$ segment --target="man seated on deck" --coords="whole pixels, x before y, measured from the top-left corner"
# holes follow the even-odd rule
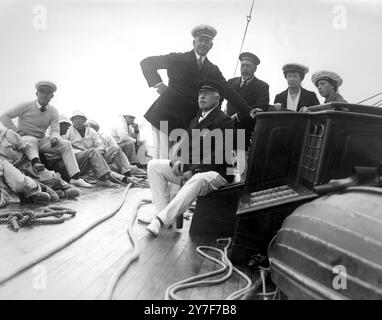
[[[88,177],[84,180],[95,180],[97,185],[107,187],[114,185],[109,181],[111,175],[115,174],[117,179],[126,184],[128,182],[127,178],[121,175],[112,172],[103,156],[102,157],[101,151],[96,148],[91,148],[81,151],[75,149],[75,155],[80,171],[80,175],[83,177]],[[56,154],[45,154],[45,163],[49,169],[59,172],[67,180],[68,174],[61,159],[56,157]],[[65,115],[59,115],[59,120],[60,134],[63,138],[72,124]],[[90,188],[93,185],[89,184]],[[92,179],[89,179],[90,175]]]
[[[203,196],[225,185],[233,180],[233,175],[228,174],[227,170],[231,165],[231,159],[225,159],[225,153],[229,154],[224,149],[227,130],[233,132],[234,128],[234,123],[220,108],[224,90],[220,83],[212,80],[203,80],[198,87],[199,93],[198,97],[199,111],[196,118],[191,121],[188,130],[188,139],[183,140],[188,147],[188,158],[183,162],[179,160],[175,162],[163,159],[154,159],[149,162],[147,172],[154,203],[157,214],[153,221],[145,228],[154,235],[158,235],[161,227],[171,225],[179,215],[184,213],[198,196]],[[175,197],[169,202],[168,182],[183,185]],[[208,139],[214,140],[210,149],[204,150],[204,142]],[[219,137],[211,138],[216,131],[221,132],[223,141],[219,141]],[[220,152],[221,163],[218,159]]]
[[[12,203],[16,203],[20,202],[20,197],[28,200],[34,202],[46,202],[51,200],[49,193],[42,191],[42,187],[37,181],[25,175],[19,170],[6,160],[0,159],[0,208]]]
[[[112,137],[102,132],[99,132],[100,128],[99,124],[96,121],[92,120],[87,120],[85,124],[97,132],[98,136],[102,143],[106,148],[114,147],[115,148],[120,148],[115,139]],[[137,176],[146,176],[146,172],[135,165],[130,164],[131,172],[132,175]],[[113,168],[113,170],[117,171],[117,168]]]
[[[49,104],[57,88],[54,83],[46,81],[41,81],[35,85],[37,92],[36,91],[37,100],[23,103],[9,110],[0,116],[0,120],[6,128],[11,129],[19,134],[23,139],[31,144],[35,152],[46,152],[55,153],[61,157],[70,176],[70,184],[81,187],[85,187],[89,185],[79,177],[79,170],[71,144],[60,137],[58,121],[58,112],[55,107]],[[18,117],[18,126],[17,128],[11,119]],[[48,127],[50,127],[50,136],[45,136]]]
[[[97,133],[91,128],[85,125],[87,118],[81,111],[75,111],[71,119],[73,126],[69,128],[67,132],[64,136],[64,138],[70,141],[77,152],[84,151],[93,148],[97,149],[102,155],[111,169],[116,169],[118,173],[127,177],[131,177],[131,168],[127,158],[120,148],[116,147],[105,147],[100,140]]]
[[[138,150],[137,146],[140,135],[138,125],[134,123],[135,116],[127,115],[122,115],[122,120],[120,126],[112,129],[112,136],[116,141],[126,155],[129,160],[133,164],[138,165],[137,150]]]
[[[61,178],[60,174],[53,171],[48,171],[40,161],[38,153],[34,149],[29,142],[22,139],[17,133],[10,129],[6,129],[0,122],[0,159],[8,161],[10,163],[26,175],[44,184],[53,190],[48,190],[52,200],[56,201],[60,198],[73,198],[80,195],[79,189],[73,187]]]

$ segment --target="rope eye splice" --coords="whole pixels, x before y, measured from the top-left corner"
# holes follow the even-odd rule
[[[0,215],[0,224],[7,224],[13,231],[17,232],[22,227],[33,225],[40,225],[59,224],[64,222],[69,219],[73,218],[76,214],[76,211],[69,208],[59,207],[49,207],[44,209],[44,213],[36,214],[31,210],[26,210],[22,212],[13,212]],[[42,219],[48,217],[53,217],[56,219]],[[65,214],[70,215],[70,217],[64,217]]]

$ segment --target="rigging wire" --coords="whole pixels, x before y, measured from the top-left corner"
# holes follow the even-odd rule
[[[246,16],[247,20],[247,22],[244,33],[240,49],[239,54],[239,56],[242,51],[246,36],[249,24],[251,20],[252,16],[252,12],[254,5],[255,0],[253,0],[252,3],[250,10],[249,15]],[[237,68],[238,68],[239,60],[237,59],[236,65],[234,73],[234,77],[236,76]]]
[[[372,105],[377,107],[381,105],[382,99],[379,100]]]
[[[380,95],[382,95],[382,92],[380,92],[363,100],[355,104],[360,104],[369,100]]]

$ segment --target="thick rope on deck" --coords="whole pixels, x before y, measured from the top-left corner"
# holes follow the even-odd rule
[[[68,213],[72,218],[76,213],[76,211],[69,208],[59,207],[49,207],[44,209],[44,213],[40,214],[36,214],[31,210],[26,210],[22,212],[13,212],[0,215],[0,224],[7,224],[16,232],[22,227],[33,225],[48,225],[64,223],[68,218],[63,216]],[[55,219],[41,219],[47,217],[55,217]]]
[[[138,210],[143,204],[147,204],[153,202],[148,199],[141,199],[137,203],[133,209],[133,215],[129,222],[128,226],[126,231],[129,238],[133,247],[133,252],[127,257],[123,263],[114,273],[109,281],[102,297],[103,300],[108,300],[112,299],[113,292],[118,282],[121,277],[126,271],[132,262],[138,258],[140,253],[140,249],[139,247],[138,240],[133,230],[133,226],[136,219]]]
[[[100,224],[116,215],[122,207],[126,199],[129,190],[132,185],[130,182],[126,187],[121,201],[115,209],[111,211],[108,215],[103,217],[99,219],[94,222],[84,230],[78,233],[72,237],[67,240],[63,243],[55,248],[52,249],[45,254],[37,258],[26,266],[23,266],[15,269],[12,274],[2,278],[0,278],[0,285],[4,284],[7,281],[13,278],[37,264],[46,259],[65,248],[80,238]],[[57,212],[54,214],[62,214]]]
[[[214,262],[221,266],[221,268],[217,270],[200,275],[191,277],[175,283],[168,287],[165,293],[165,300],[181,300],[181,298],[175,294],[176,292],[194,287],[201,286],[221,284],[229,279],[234,271],[247,282],[247,285],[243,288],[234,292],[225,299],[228,300],[235,300],[245,295],[248,291],[252,290],[252,280],[248,276],[238,269],[234,267],[228,257],[227,251],[231,244],[231,238],[226,239],[218,239],[217,242],[227,241],[227,244],[223,250],[209,246],[198,246],[196,250],[201,255],[209,260]],[[209,255],[202,250],[208,250],[217,252],[220,256],[220,260]],[[225,272],[228,272],[221,278],[209,280],[203,280]]]

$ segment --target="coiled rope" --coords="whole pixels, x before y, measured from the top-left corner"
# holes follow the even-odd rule
[[[139,257],[140,250],[139,246],[138,241],[134,232],[133,231],[133,226],[136,219],[138,210],[143,204],[147,204],[153,202],[148,199],[141,199],[136,205],[133,210],[133,214],[132,218],[129,223],[126,231],[129,238],[133,247],[133,252],[127,257],[123,263],[114,273],[109,281],[107,286],[102,297],[103,300],[108,300],[112,299],[112,295],[115,288],[118,282],[121,277],[126,271],[131,263]]]
[[[48,252],[37,258],[26,266],[19,267],[14,269],[12,273],[6,277],[0,278],[0,285],[4,284],[7,281],[13,278],[37,264],[46,259],[65,248],[82,237],[83,236],[98,225],[111,218],[119,212],[125,201],[129,190],[132,185],[130,182],[126,187],[121,201],[115,209],[110,212],[110,214],[99,219],[94,222],[84,230],[79,232],[75,235],[64,242],[60,245],[48,251]]]
[[[71,219],[76,213],[76,211],[69,208],[59,207],[49,207],[44,209],[44,213],[39,214],[35,214],[32,210],[26,210],[22,212],[15,212],[3,214],[0,215],[0,224],[7,224],[16,232],[22,227],[30,225],[46,225],[59,224],[64,222],[70,218],[64,217],[65,214],[69,214]],[[41,219],[47,217],[55,217],[55,219]]]
[[[200,275],[191,277],[175,283],[168,287],[165,293],[165,300],[181,300],[181,298],[175,294],[176,292],[187,289],[192,287],[209,285],[222,283],[230,278],[233,272],[235,272],[247,282],[247,285],[243,288],[234,292],[225,299],[228,300],[235,300],[245,295],[252,287],[252,280],[248,276],[238,269],[234,267],[228,257],[227,251],[231,244],[231,238],[225,239],[218,239],[217,242],[227,241],[227,244],[223,250],[209,246],[198,246],[196,250],[202,256],[216,263],[222,267],[217,270]],[[208,250],[217,252],[220,256],[220,260],[209,255],[202,250]],[[228,272],[221,278],[209,280],[202,280],[225,272]]]

